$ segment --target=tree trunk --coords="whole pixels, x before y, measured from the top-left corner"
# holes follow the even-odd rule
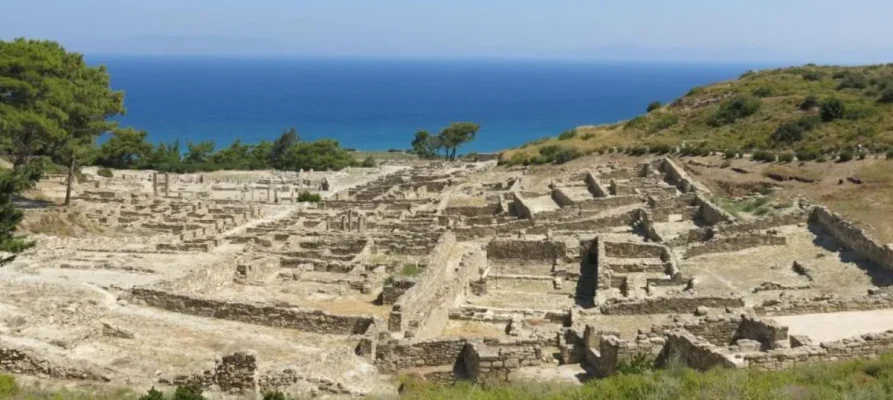
[[[66,191],[64,205],[68,206],[70,205],[73,182],[76,164],[76,161],[74,157],[72,157],[69,167],[66,186]]]

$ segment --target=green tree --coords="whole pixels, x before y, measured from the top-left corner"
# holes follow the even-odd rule
[[[296,128],[292,127],[283,132],[279,138],[273,143],[269,156],[269,162],[272,167],[278,169],[285,169],[283,162],[286,154],[293,146],[294,144],[300,141]]]
[[[15,207],[14,200],[22,191],[32,187],[40,179],[45,168],[43,160],[36,160],[22,164],[18,169],[0,171],[0,251],[17,253],[33,245],[15,234],[15,230],[23,216],[22,212]]]
[[[439,135],[441,144],[445,150],[447,160],[455,160],[458,148],[462,145],[474,139],[481,126],[471,122],[455,122],[446,127]]]
[[[253,146],[250,151],[250,169],[254,169],[256,170],[268,168],[269,166],[270,155],[273,149],[274,144],[267,140],[262,140],[258,144]]]
[[[243,144],[240,139],[236,139],[229,147],[219,150],[210,157],[210,161],[218,167],[226,169],[253,169],[251,153],[253,146]]]
[[[646,111],[649,113],[662,107],[662,103],[659,101],[653,101],[647,105]]]
[[[214,152],[215,145],[213,141],[204,141],[196,143],[189,141],[187,143],[187,151],[184,157],[184,162],[191,164],[201,164],[209,162]]]
[[[881,95],[878,101],[879,103],[893,104],[893,87],[886,87],[881,93]]]
[[[138,131],[131,128],[124,129],[116,129],[111,137],[99,147],[96,163],[105,167],[124,169],[137,167],[147,162],[153,150],[152,145],[146,141],[147,133],[144,131]]]
[[[181,157],[179,141],[175,141],[168,143],[160,142],[151,153],[148,161],[146,164],[147,167],[162,171],[175,171],[180,165],[181,161]]]
[[[440,146],[438,138],[429,134],[426,130],[420,130],[415,133],[415,136],[411,144],[414,152],[419,158],[426,159],[432,159],[437,157],[437,151]]]
[[[734,123],[736,120],[748,117],[756,113],[761,107],[762,103],[758,98],[747,95],[738,95],[720,104],[719,108],[711,117],[709,121],[710,125],[717,127]]]
[[[321,139],[313,142],[299,142],[294,144],[284,156],[282,161],[284,169],[293,170],[308,169],[321,170],[339,170],[351,165],[354,163],[354,158],[350,153],[341,148],[338,141],[330,139]]]

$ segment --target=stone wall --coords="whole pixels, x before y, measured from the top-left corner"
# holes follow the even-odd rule
[[[752,352],[744,355],[744,359],[749,368],[770,371],[786,369],[799,364],[808,363],[831,362],[858,359],[873,359],[893,350],[893,331],[888,331],[881,333],[871,333],[838,341],[822,343],[817,345],[802,346],[788,349],[783,348],[762,352]]]
[[[406,369],[419,367],[453,365],[458,361],[467,343],[466,339],[438,339],[423,341],[409,341],[391,340],[377,345],[375,349],[375,363],[382,372],[395,372]]]
[[[0,372],[15,374],[71,380],[110,381],[93,367],[68,360],[53,360],[35,354],[30,350],[13,346],[6,343],[0,342]]]
[[[783,246],[787,244],[786,238],[781,236],[758,234],[746,234],[742,235],[718,238],[690,247],[685,254],[685,258],[689,258],[707,254],[733,252],[755,247],[766,246]]]
[[[252,285],[265,285],[268,281],[276,276],[280,270],[281,266],[280,262],[281,258],[273,256],[261,257],[241,260],[236,263],[236,271],[234,277],[234,281],[238,283]]]
[[[381,294],[381,302],[385,305],[395,304],[399,298],[402,295],[416,284],[415,280],[408,278],[398,278],[385,284]]]
[[[692,313],[699,307],[703,306],[711,308],[740,308],[745,306],[743,299],[739,297],[700,297],[692,295],[680,295],[676,297],[656,297],[641,299],[610,299],[600,306],[601,314],[616,315],[670,314],[681,314]]]
[[[542,350],[539,346],[509,347],[491,347],[481,343],[468,343],[463,350],[462,359],[467,377],[473,381],[491,382],[496,381],[507,381],[511,372],[521,367],[540,366],[542,358]]]
[[[764,301],[761,305],[753,307],[757,315],[776,316],[855,311],[863,311],[893,308],[893,297],[887,294],[879,294],[860,297],[848,297],[825,296],[810,298],[773,299]]]
[[[505,260],[531,261],[538,262],[552,262],[557,259],[563,259],[567,253],[566,245],[562,242],[548,241],[501,240],[492,240],[487,247],[487,258],[492,261]]]
[[[373,316],[345,316],[332,314],[317,310],[278,307],[265,304],[252,304],[231,302],[222,300],[195,297],[146,288],[135,288],[130,291],[132,299],[150,306],[181,313],[205,317],[222,319],[267,326],[287,328],[316,333],[343,334],[363,334],[373,322]]]
[[[821,226],[832,236],[839,242],[886,269],[893,270],[893,245],[889,244],[883,245],[862,229],[854,225],[842,217],[838,214],[831,212],[827,207],[814,207],[810,216],[810,222],[815,223]]]
[[[529,234],[545,234],[548,230],[557,231],[586,231],[591,233],[604,232],[610,231],[614,228],[624,226],[630,226],[639,220],[639,209],[635,209],[624,213],[603,217],[592,218],[578,221],[547,224],[538,224],[526,229]]]
[[[560,188],[556,188],[552,190],[551,194],[552,200],[561,207],[565,207],[570,206],[575,204],[575,201]]]
[[[661,352],[666,341],[663,337],[651,335],[642,335],[634,341],[624,340],[613,334],[602,335],[595,332],[595,328],[587,325],[584,334],[584,359],[593,369],[597,377],[607,377],[616,373],[619,366],[636,358],[642,357],[646,360],[653,362]]]
[[[701,371],[706,371],[715,368],[741,368],[744,364],[742,361],[722,352],[721,350],[706,340],[699,338],[688,332],[683,330],[675,330],[667,333],[667,340],[660,358],[660,363],[664,363],[673,357],[677,357],[689,367]]]
[[[698,216],[700,220],[709,225],[716,225],[726,223],[730,223],[736,221],[736,218],[726,211],[713,203],[703,196],[699,194],[695,196],[695,202],[699,209]]]
[[[674,162],[668,158],[664,158],[660,166],[660,170],[666,175],[666,180],[673,185],[676,186],[679,191],[686,193],[699,190],[699,189],[685,171]]]
[[[661,245],[641,243],[623,242],[605,242],[605,256],[615,258],[658,258],[662,259],[668,256],[669,250],[665,247]]]
[[[530,208],[527,204],[523,196],[518,192],[513,192],[514,198],[512,203],[512,207],[515,216],[519,218],[526,219],[533,219],[534,214]]]
[[[476,217],[492,216],[496,214],[500,211],[500,203],[488,203],[489,204],[480,207],[468,206],[454,207],[456,206],[449,206],[444,210],[444,214],[453,216]]]
[[[465,263],[458,263],[458,269],[451,259],[456,240],[452,233],[446,232],[440,239],[432,252],[427,267],[419,276],[415,277],[416,284],[402,295],[394,304],[389,315],[388,328],[390,332],[403,332],[406,338],[414,337],[421,339],[434,337],[442,331],[449,319],[449,310],[454,304],[458,295],[466,289],[473,267]]]
[[[585,177],[585,181],[587,185],[588,190],[594,196],[600,198],[609,197],[610,194],[607,188],[603,186],[591,171],[586,173]]]

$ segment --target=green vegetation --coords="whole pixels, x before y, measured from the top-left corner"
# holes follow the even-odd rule
[[[759,215],[767,213],[772,208],[769,204],[770,198],[765,196],[758,197],[741,199],[730,199],[721,197],[717,197],[712,200],[715,204],[734,216],[739,217],[741,213],[753,213]]]
[[[563,132],[558,136],[558,140],[568,140],[572,139],[577,136],[577,130],[575,129],[571,129],[573,130],[568,130]]]
[[[752,153],[761,150],[770,150],[778,154],[787,151],[795,153],[801,161],[818,160],[822,154],[834,160],[844,148],[857,144],[882,154],[893,144],[893,64],[859,67],[820,66],[816,65],[747,72],[740,79],[694,88],[678,100],[622,123],[606,125],[577,127],[578,135],[571,140],[542,139],[502,153],[501,160],[504,164],[537,163],[541,148],[556,145],[576,148],[578,155],[607,152],[609,148],[664,145],[681,148],[682,155],[698,155],[704,149],[723,152],[729,151]]]
[[[654,101],[650,103],[649,103],[646,109],[647,112],[649,113],[656,110],[660,109],[662,107],[662,103],[659,101]]]
[[[402,398],[409,400],[419,399],[444,400],[485,400],[506,399],[521,400],[544,399],[614,400],[625,399],[650,400],[701,399],[747,400],[794,399],[836,400],[851,399],[889,399],[893,394],[893,359],[886,357],[878,360],[803,366],[786,371],[773,372],[721,369],[701,373],[673,364],[668,369],[639,374],[635,373],[621,374],[605,379],[590,381],[579,387],[557,384],[530,382],[507,385],[496,384],[481,386],[463,383],[447,388],[411,380],[405,380]]]
[[[322,200],[320,195],[318,194],[307,192],[301,192],[298,196],[297,201],[300,202],[308,202],[317,203],[321,201]]]
[[[0,251],[17,253],[31,247],[33,243],[25,241],[22,237],[15,235],[15,229],[23,217],[22,212],[16,208],[13,202],[15,197],[27,189],[32,188],[42,176],[46,163],[43,159],[27,162],[15,169],[11,170],[0,171]]]
[[[471,122],[456,122],[443,129],[439,134],[433,135],[424,129],[417,132],[411,144],[414,153],[424,159],[432,159],[440,157],[440,152],[443,151],[443,158],[449,160],[457,160],[457,151],[460,146],[474,139],[480,127],[479,125]]]

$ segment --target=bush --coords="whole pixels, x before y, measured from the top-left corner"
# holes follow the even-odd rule
[[[893,160],[893,148],[892,148],[886,151],[886,158],[892,160]]]
[[[820,116],[823,121],[828,122],[845,117],[846,107],[843,101],[838,98],[832,97],[822,101],[820,105]]]
[[[174,394],[173,400],[205,400],[205,398],[202,394],[202,390],[199,388],[188,386],[178,386]]]
[[[574,129],[570,130],[568,130],[563,132],[558,136],[558,140],[568,140],[572,139],[577,136],[577,131]]]
[[[317,203],[321,201],[321,197],[319,194],[307,192],[306,191],[300,193],[297,198],[298,202],[308,202]]]
[[[646,111],[649,112],[649,113],[662,107],[662,103],[659,101],[653,101],[647,105]]]
[[[838,156],[838,161],[841,162],[847,162],[851,161],[854,157],[854,153],[850,150],[846,149],[840,152]]]
[[[748,117],[756,113],[761,108],[761,101],[753,96],[739,95],[722,103],[721,103],[717,111],[710,117],[709,124],[717,127],[734,123],[736,120]]]
[[[808,69],[801,71],[801,76],[802,76],[804,80],[811,81],[818,81],[822,79],[824,75],[819,71],[815,70]]]
[[[651,131],[658,131],[669,128],[678,123],[679,119],[677,115],[665,114],[667,115],[662,115],[655,120],[651,127]]]
[[[643,146],[636,146],[629,149],[629,154],[633,156],[641,156],[647,154],[649,150],[647,147]]]
[[[582,153],[578,149],[574,148],[564,148],[556,154],[553,160],[554,164],[563,164],[573,160],[582,156]]]
[[[103,167],[98,169],[97,174],[98,175],[102,177],[111,178],[114,176],[113,172],[111,169]]]
[[[773,93],[772,89],[769,87],[765,86],[761,86],[753,90],[753,95],[761,98],[770,97]]]
[[[737,152],[733,150],[726,150],[723,155],[725,159],[732,159],[736,157],[737,156]]]
[[[657,145],[652,145],[649,149],[651,153],[658,154],[664,154],[671,153],[672,151],[672,146],[671,146],[667,144],[655,144]]]
[[[893,87],[887,87],[882,91],[879,99],[878,100],[879,103],[889,104],[893,104]]]
[[[801,103],[800,102],[799,108],[804,111],[809,111],[815,108],[819,105],[817,97],[814,95],[807,95]]]
[[[842,79],[837,88],[838,90],[849,89],[863,89],[867,87],[869,83],[868,79],[865,75],[861,73],[852,72],[848,72],[843,75]]]
[[[10,375],[0,374],[0,397],[10,397],[14,396],[18,394],[20,390],[16,381],[14,377]]]
[[[783,153],[778,156],[778,162],[789,163],[793,161],[794,161],[794,154],[789,152],[784,152],[786,153]]]
[[[796,152],[796,156],[799,161],[810,161],[817,160],[821,155],[815,150],[811,150],[803,149]]]
[[[752,156],[752,160],[756,161],[771,162],[775,162],[777,157],[774,153],[768,151],[762,150],[758,150],[753,152]]]
[[[369,156],[361,163],[361,167],[368,168],[373,168],[377,166],[377,164],[375,160],[370,156]]]
[[[771,136],[772,139],[777,142],[790,143],[800,141],[803,137],[805,132],[812,130],[821,123],[820,117],[812,116],[804,116],[797,120],[781,124]]]
[[[263,395],[263,400],[290,400],[290,397],[286,396],[284,393],[277,391],[271,391],[269,392],[264,392]]]
[[[139,397],[139,400],[164,400],[164,395],[161,391],[156,390],[153,385],[145,395]]]

